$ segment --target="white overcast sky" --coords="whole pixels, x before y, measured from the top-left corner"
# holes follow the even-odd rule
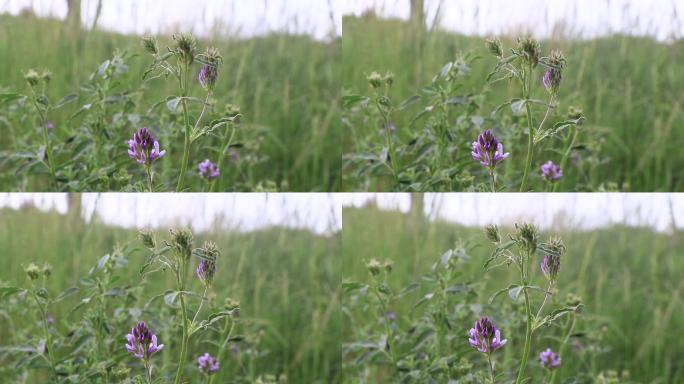
[[[227,194],[213,193],[205,194],[185,193],[181,194],[161,193],[83,193],[82,198],[83,214],[86,219],[90,219],[95,212],[104,223],[128,227],[140,228],[149,227],[189,226],[198,231],[207,229],[221,216],[227,227],[238,230],[247,231],[276,225],[294,228],[305,228],[321,234],[329,234],[341,230],[341,196],[333,194],[314,193],[233,193]],[[19,208],[23,205],[29,203],[43,210],[56,210],[61,213],[66,213],[68,204],[67,195],[60,193],[0,193],[0,207]]]
[[[128,33],[144,33],[173,32],[179,29],[190,30],[200,35],[208,31],[218,20],[228,30],[243,36],[259,35],[267,32],[284,30],[311,34],[320,39],[328,37],[333,29],[338,37],[342,32],[341,18],[343,14],[361,14],[370,9],[385,17],[409,18],[411,0],[104,0],[99,26]],[[425,0],[426,14],[431,25],[439,9],[439,26],[448,30],[469,34],[491,35],[524,30],[541,37],[549,36],[555,24],[565,23],[576,35],[590,37],[619,32],[654,36],[661,40],[684,36],[684,0]],[[0,12],[19,13],[22,8],[31,7],[40,15],[65,16],[67,11],[66,0],[0,0]],[[84,22],[89,26],[92,22],[98,0],[82,0]]]
[[[424,211],[429,217],[472,226],[482,226],[489,224],[509,225],[522,221],[530,221],[544,228],[560,225],[584,229],[592,229],[617,224],[623,224],[635,226],[648,226],[660,231],[670,230],[673,214],[677,228],[684,228],[684,194],[650,193],[557,193],[553,194],[529,193],[445,193],[443,194],[424,194]],[[380,209],[409,211],[411,203],[409,194],[378,194],[358,193],[345,195],[344,205],[361,207],[373,200]],[[672,203],[672,215],[670,209]]]

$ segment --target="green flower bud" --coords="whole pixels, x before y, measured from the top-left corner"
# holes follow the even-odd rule
[[[367,76],[367,80],[371,86],[371,87],[375,89],[380,88],[384,80],[384,77],[377,72],[373,71],[371,74]]]
[[[47,278],[49,278],[51,274],[51,270],[52,268],[50,264],[48,263],[44,263],[42,270],[43,275]]]
[[[171,229],[170,232],[172,237],[173,243],[177,253],[181,255],[185,260],[189,259],[192,253],[193,239],[192,233],[188,230],[175,230]]]
[[[146,248],[150,249],[154,249],[156,248],[156,244],[155,240],[151,231],[145,229],[140,231],[139,230],[138,236],[140,240]]]
[[[486,46],[489,52],[494,56],[498,58],[502,58],[503,56],[503,52],[501,42],[498,38],[490,38],[486,40]]]
[[[50,70],[46,69],[44,69],[41,75],[42,79],[42,80],[45,84],[49,84],[52,78],[52,73]]]
[[[33,87],[37,86],[41,78],[41,77],[38,73],[38,72],[33,69],[29,69],[24,75],[24,78],[31,87]]]
[[[25,271],[27,275],[30,279],[34,281],[38,279],[42,271],[36,264],[32,263],[25,268]]]
[[[145,50],[149,53],[155,55],[157,55],[159,51],[158,50],[157,42],[155,38],[151,36],[144,36],[142,39],[142,44]]]
[[[488,239],[492,242],[495,243],[499,243],[500,241],[500,236],[498,227],[494,224],[489,225],[485,226],[485,234]]]
[[[196,41],[194,37],[190,34],[185,34],[181,33],[180,35],[173,35],[173,38],[176,42],[176,48],[175,52],[180,56],[181,60],[187,64],[187,65],[191,65],[194,61],[195,54],[196,48]]]
[[[384,268],[387,273],[391,273],[393,268],[393,261],[389,259],[386,259],[383,266],[384,266]]]
[[[380,273],[382,266],[379,261],[375,259],[372,259],[367,263],[367,267],[372,276],[376,276]]]
[[[541,45],[537,40],[530,36],[525,36],[527,37],[518,38],[518,48],[519,52],[523,57],[524,61],[529,64],[534,68],[538,65],[541,54]]]
[[[537,248],[538,238],[538,232],[536,228],[533,224],[524,223],[520,225],[516,224],[517,233],[515,238],[521,245],[525,249],[531,254],[535,252]]]

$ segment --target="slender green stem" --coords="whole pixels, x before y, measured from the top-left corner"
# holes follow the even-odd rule
[[[145,166],[148,179],[148,183],[149,191],[152,192],[153,192],[153,179],[151,169],[151,165],[147,165]]]
[[[33,296],[39,310],[46,344],[45,348],[47,349],[51,370],[53,374],[55,379],[57,378],[56,365],[53,349],[49,332],[47,320],[47,316],[46,312],[41,303],[37,295],[34,286],[33,292]]]
[[[531,346],[532,328],[532,313],[530,299],[526,288],[529,284],[528,280],[529,272],[529,267],[531,254],[529,251],[524,259],[524,264],[521,269],[523,292],[525,304],[526,318],[526,324],[525,343],[522,357],[517,377],[515,383],[520,384],[523,380],[524,372],[526,368],[529,356]]]
[[[491,358],[491,353],[488,353],[487,356],[489,365],[489,369],[490,377],[492,384],[494,383],[494,373],[493,366]]]
[[[228,136],[227,137],[226,143],[223,149],[219,155],[218,159],[216,164],[219,169],[224,169],[222,164],[225,158],[225,156],[231,145],[235,134],[237,129],[234,124],[231,123],[231,131],[230,135],[224,135],[224,137]],[[211,190],[213,192],[215,192],[218,185],[217,179],[212,181]]]
[[[181,170],[176,188],[176,192],[182,192],[184,180],[188,165],[190,149],[190,140],[191,128],[190,124],[186,98],[187,98],[187,80],[189,69],[188,63],[184,63],[181,83],[181,100],[184,122],[184,146],[183,157],[181,166]]]
[[[149,363],[149,361],[145,360],[144,364],[145,366],[147,380],[148,384],[150,384],[152,383],[151,376],[151,367]]]
[[[182,266],[178,269],[183,269],[183,271],[178,270],[176,271],[177,283],[180,292],[179,293],[181,308],[182,332],[181,350],[175,380],[175,384],[179,384],[181,381],[187,351],[188,335],[188,320],[183,292],[184,291],[184,266]]]
[[[375,103],[377,108],[383,120],[383,129],[385,133],[387,147],[390,158],[390,165],[395,183],[395,188],[399,189],[400,185],[398,175],[398,168],[395,150],[392,138],[392,134],[390,130],[388,117],[385,113],[378,101],[378,98],[376,94]]]
[[[567,161],[567,160],[576,140],[578,134],[578,130],[577,127],[572,127],[573,132],[571,134],[571,138],[565,152],[564,153],[559,165],[562,171],[563,169],[564,171]],[[556,192],[557,189],[559,184],[560,183],[556,182],[553,187],[553,191]]]
[[[198,315],[200,312],[202,308],[203,304],[206,299],[208,288],[209,287],[205,286],[205,289],[201,299],[200,304],[190,324],[193,325],[194,325]]]
[[[383,319],[387,339],[387,343],[390,350],[390,356],[393,363],[393,369],[396,369],[397,365],[397,360],[395,354],[395,349],[391,329],[389,325],[389,320],[387,317],[387,309],[385,304],[378,290],[377,281],[374,288],[375,294],[379,301],[381,309],[381,316]]]
[[[544,299],[535,317],[535,322],[537,322],[539,317],[541,314],[544,307],[547,302],[547,299],[552,295],[549,293],[553,288],[553,283],[549,281],[549,285],[545,294]]]
[[[55,169],[54,165],[52,148],[51,144],[49,140],[49,133],[47,125],[47,117],[39,106],[37,100],[37,96],[33,88],[31,88],[32,94],[32,100],[35,108],[39,115],[45,149],[47,156],[47,165],[54,182],[56,179]]]
[[[530,95],[532,71],[532,65],[528,64],[528,71],[522,72],[525,74],[524,81],[526,84],[523,85],[523,98],[525,102],[526,115],[528,127],[528,145],[524,173],[520,188],[520,192],[524,192],[527,186],[528,177],[531,166],[534,147],[534,129],[532,121],[532,117],[530,103],[527,101]]]
[[[232,334],[235,326],[235,321],[231,318],[229,318],[224,327],[222,338],[224,340],[222,344],[217,347],[216,355],[217,361],[221,362],[223,357],[224,352]],[[213,384],[214,377],[217,375],[212,375],[209,380],[209,384]]]
[[[568,321],[566,326],[566,330],[565,335],[558,348],[559,352],[558,352],[561,357],[563,356],[565,348],[574,329],[576,322],[576,315],[572,313],[572,320]],[[559,369],[555,369],[551,375],[549,382],[549,384],[553,384],[555,381]]]
[[[493,168],[490,168],[490,183],[492,192],[496,192],[496,176]]]

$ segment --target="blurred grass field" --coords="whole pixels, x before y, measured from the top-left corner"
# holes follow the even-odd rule
[[[256,358],[254,371],[261,374],[285,373],[292,383],[337,383],[340,368],[339,331],[341,326],[339,312],[340,260],[337,256],[340,251],[339,234],[325,236],[302,230],[274,227],[251,232],[217,229],[203,233],[195,233],[195,245],[200,246],[205,239],[215,241],[221,253],[214,288],[219,302],[228,296],[241,302],[241,321],[262,324],[265,331],[259,348],[269,353]],[[0,282],[10,285],[26,286],[28,282],[22,266],[34,261],[38,263],[48,262],[54,267],[48,286],[53,293],[76,285],[104,254],[111,253],[115,246],[128,244],[137,250],[128,256],[129,264],[118,286],[136,286],[140,281],[139,270],[148,255],[137,240],[137,231],[94,222],[86,223],[77,216],[66,216],[53,212],[42,212],[30,207],[18,210],[0,209]],[[174,287],[172,273],[157,273],[148,277],[146,301],[156,295]],[[75,296],[52,309],[57,324],[67,316],[77,301]],[[167,339],[168,356],[162,355],[162,361],[172,364],[178,345]],[[220,365],[234,371],[236,363],[231,357]],[[9,339],[3,326],[0,331],[3,347]],[[201,286],[194,278],[189,288],[201,292]],[[167,230],[158,230],[157,242],[167,237]],[[191,349],[189,357],[205,352]],[[21,319],[14,319],[14,323],[21,323]],[[238,332],[247,332],[239,327]]]
[[[684,244],[684,233],[666,234],[656,233],[647,228],[615,226],[592,231],[573,230],[549,231],[542,227],[542,240],[551,234],[560,236],[568,249],[563,259],[558,284],[560,298],[571,292],[581,296],[585,307],[579,329],[586,331],[604,330],[602,346],[606,349],[589,363],[580,361],[576,353],[564,356],[561,375],[578,370],[595,374],[602,370],[629,371],[631,380],[640,383],[678,383],[684,381],[684,366],[681,357],[684,352],[684,342],[677,335],[684,333],[684,282],[684,261],[680,252]],[[429,221],[396,211],[383,211],[370,206],[361,208],[343,208],[344,229],[342,235],[343,281],[369,281],[365,263],[372,258],[394,260],[394,268],[387,282],[396,293],[413,282],[421,283],[421,277],[442,254],[460,240],[482,245],[470,251],[471,258],[463,267],[463,282],[471,283],[479,289],[474,302],[485,303],[492,293],[515,280],[514,268],[485,273],[481,266],[493,250],[481,228],[467,227],[441,221]],[[395,304],[393,308],[400,318],[411,318],[410,310],[421,296],[420,289]],[[511,358],[520,353],[523,336],[504,329],[503,335],[510,340],[502,358]],[[341,338],[348,343],[353,332],[351,321],[345,317]],[[372,313],[360,314],[355,317],[366,318],[367,322],[377,321]],[[467,343],[467,329],[455,330],[463,333],[463,343]],[[541,286],[543,277],[539,272],[536,283]],[[453,303],[458,302],[460,295],[454,295]]]
[[[240,106],[243,115],[244,129],[265,129],[265,135],[261,153],[254,154],[268,159],[249,170],[253,179],[259,181],[271,180],[282,189],[292,191],[327,191],[339,189],[339,174],[341,157],[339,119],[336,118],[338,109],[340,48],[338,39],[321,43],[305,35],[290,35],[282,33],[273,33],[261,37],[241,38],[218,35],[201,40],[200,46],[213,45],[219,48],[224,58],[221,77],[216,87],[215,98],[224,104],[229,102]],[[0,88],[23,92],[28,91],[22,73],[31,68],[46,68],[54,72],[50,90],[56,100],[78,90],[79,85],[118,49],[136,54],[121,87],[136,89],[143,73],[150,63],[140,43],[140,37],[99,30],[87,31],[75,31],[62,20],[39,18],[30,15],[18,16],[0,15]],[[147,83],[140,111],[144,111],[156,102],[178,92],[173,81],[154,81]],[[56,114],[54,123],[58,130],[81,105],[74,104]],[[0,122],[0,151],[7,151],[7,127]],[[201,96],[202,89],[198,85],[192,89],[192,96]],[[0,168],[0,172],[9,175],[16,170]],[[162,43],[169,42],[171,37],[167,36],[160,39]],[[8,190],[8,186],[2,186],[0,177],[0,190]]]
[[[621,35],[585,40],[570,37],[560,28],[553,38],[541,42],[545,53],[554,48],[562,49],[568,61],[560,92],[560,111],[566,111],[569,105],[581,106],[588,120],[582,130],[598,132],[604,141],[599,155],[604,161],[584,175],[569,169],[561,183],[560,190],[576,190],[578,185],[587,185],[588,189],[618,189],[628,191],[684,191],[684,157],[676,155],[684,143],[684,92],[684,40],[668,44],[655,42],[652,38]],[[391,96],[397,104],[420,91],[446,62],[453,61],[460,52],[470,52],[482,57],[473,64],[462,93],[485,91],[485,78],[494,67],[495,61],[485,49],[485,38],[461,35],[438,29],[418,30],[409,22],[393,19],[380,19],[371,12],[360,17],[348,16],[343,17],[342,60],[342,85],[344,94],[371,93],[365,76],[373,71],[391,70],[395,76]],[[518,97],[513,88],[501,83],[486,89],[487,100],[480,114],[487,115],[499,104],[512,97]],[[400,137],[406,142],[412,137],[409,122],[418,111],[415,107],[393,115]],[[346,128],[344,154],[353,151],[357,142],[372,134],[375,127]],[[505,166],[521,170],[525,153],[520,149]],[[515,45],[516,32],[502,38],[506,51]],[[598,136],[580,133],[580,144],[588,145],[587,138]],[[539,85],[533,93],[543,97],[544,89]],[[523,141],[514,144],[516,148],[524,148]],[[471,142],[473,138],[469,137],[463,141]]]

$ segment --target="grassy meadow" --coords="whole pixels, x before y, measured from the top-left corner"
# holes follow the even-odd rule
[[[586,120],[580,131],[576,147],[579,156],[591,162],[590,166],[567,168],[558,188],[565,191],[621,190],[626,191],[684,191],[684,157],[675,155],[684,143],[684,92],[684,41],[660,43],[651,38],[617,35],[587,40],[574,38],[561,27],[553,37],[540,42],[545,53],[555,48],[562,50],[568,60],[559,94],[559,110],[563,113],[571,106],[580,106],[583,110]],[[396,104],[421,91],[445,63],[455,60],[460,52],[471,53],[479,58],[471,66],[469,75],[460,79],[464,82],[459,94],[486,94],[486,101],[476,113],[485,116],[506,100],[520,95],[518,90],[505,82],[487,86],[485,79],[497,63],[485,47],[485,38],[461,35],[434,28],[427,31],[416,29],[411,23],[395,19],[380,19],[370,12],[362,17],[349,16],[343,17],[342,60],[342,85],[344,94],[372,94],[366,78],[373,70],[383,74],[389,69],[395,76],[389,95]],[[382,142],[382,138],[377,138],[377,127],[367,124],[352,124],[345,129],[344,154],[363,151],[363,143],[370,139]],[[411,126],[410,121],[421,109],[415,105],[392,114],[399,142],[410,142],[422,127],[421,122]],[[520,148],[500,167],[517,173],[523,167],[525,135],[518,135],[506,148]],[[500,37],[506,53],[515,46],[516,32]],[[536,99],[547,99],[540,80],[531,94]],[[387,183],[380,180],[364,188],[372,191],[387,190]],[[474,137],[455,138],[464,142],[463,151],[473,141]],[[345,180],[344,190],[355,189],[354,183],[347,185]],[[550,153],[536,156],[540,162],[543,156],[558,156]]]
[[[540,228],[543,239],[552,234],[562,238],[568,250],[562,260],[558,283],[558,296],[562,302],[568,293],[579,295],[585,305],[559,371],[561,379],[577,371],[595,378],[587,383],[676,383],[684,381],[684,368],[681,357],[684,352],[684,342],[675,336],[684,333],[684,308],[683,287],[684,261],[681,256],[684,239],[684,233],[662,234],[643,228],[615,226],[593,231],[570,230],[550,231]],[[428,221],[415,215],[392,211],[383,211],[369,205],[363,208],[343,208],[344,227],[342,235],[343,281],[368,282],[370,278],[366,263],[373,258],[383,261],[387,258],[393,260],[393,268],[386,281],[392,291],[398,292],[412,283],[418,283],[420,287],[391,303],[391,310],[396,312],[398,340],[416,331],[411,326],[420,319],[420,311],[414,311],[414,306],[425,293],[430,283],[425,277],[443,253],[463,240],[469,259],[459,265],[457,283],[472,289],[470,296],[461,290],[451,296],[448,311],[456,313],[463,304],[481,305],[485,313],[495,317],[509,343],[494,356],[503,366],[520,355],[525,328],[509,321],[518,306],[511,307],[506,303],[513,302],[504,294],[491,305],[485,304],[490,295],[516,278],[514,268],[500,268],[489,273],[483,270],[483,263],[494,249],[480,228],[466,227],[442,221]],[[359,305],[345,301],[342,337],[347,344],[358,340],[357,332],[366,325],[382,323],[373,309],[359,311]],[[472,324],[470,317],[452,329],[456,360],[465,357],[474,362],[483,362],[478,353],[468,346],[468,329]],[[539,350],[554,342],[552,330],[544,330],[533,345],[529,372],[542,373],[537,357]],[[349,372],[356,372],[357,355],[344,356],[345,382],[356,382]],[[376,365],[365,368],[370,381],[383,382],[383,368]],[[618,381],[603,381],[597,378],[602,374],[606,380],[608,371],[615,371],[622,378]],[[543,277],[539,272],[532,284],[543,285]],[[540,255],[533,264],[538,269]],[[510,232],[510,228],[501,228],[502,233]]]
[[[341,150],[338,144],[341,139],[338,119],[339,67],[340,56],[339,41],[319,42],[307,36],[275,33],[260,37],[242,38],[217,34],[200,40],[198,45],[202,51],[208,44],[218,47],[223,57],[220,76],[213,97],[218,101],[217,108],[221,110],[227,102],[240,106],[242,124],[234,147],[242,159],[252,159],[238,170],[225,169],[253,188],[274,189],[285,191],[327,191],[339,189],[339,177]],[[154,104],[179,91],[174,81],[161,79],[145,82],[140,89],[142,75],[152,61],[141,45],[140,36],[122,34],[100,30],[74,30],[61,20],[19,16],[0,15],[0,91],[29,93],[23,74],[30,68],[49,69],[53,75],[48,94],[55,100],[79,91],[79,87],[117,50],[132,53],[128,73],[118,80],[117,92],[130,92],[136,105],[127,113],[142,115]],[[28,122],[11,122],[0,117],[0,190],[40,190],[50,189],[40,177],[32,177],[17,186],[15,170],[6,160],[30,128]],[[69,119],[86,101],[79,100],[57,111],[50,117],[55,125],[55,143],[68,142],[79,130],[79,119]],[[182,134],[163,132],[158,135],[162,147],[168,147],[173,155],[168,173],[176,174],[183,146]],[[197,163],[208,154],[199,153],[199,146],[195,145],[191,170],[196,172]],[[189,95],[204,99],[206,93],[195,83]],[[121,143],[122,163],[135,169],[124,157],[126,152],[125,143]],[[161,47],[172,42],[170,35],[159,37]],[[256,151],[240,146],[248,137]],[[160,116],[152,116],[151,125],[162,125]],[[131,126],[122,137],[128,137],[137,126]],[[192,72],[193,84],[197,76],[198,65]]]
[[[340,252],[339,234],[324,236],[307,231],[273,227],[251,232],[215,229],[204,233],[195,233],[195,246],[199,247],[205,239],[216,241],[220,253],[213,290],[219,303],[228,297],[240,301],[240,315],[236,329],[216,382],[234,382],[236,374],[250,382],[256,382],[269,374],[283,378],[292,383],[329,383],[338,381],[340,366],[339,348],[340,342],[339,290]],[[7,209],[0,210],[0,286],[27,286],[29,282],[23,268],[34,260],[39,266],[46,262],[54,266],[46,287],[54,294],[77,285],[84,292],[88,287],[79,283],[98,262],[101,257],[119,248],[128,260],[128,265],[117,273],[121,276],[115,285],[127,291],[127,298],[115,297],[108,299],[111,304],[139,308],[154,296],[174,287],[171,271],[148,275],[142,283],[139,271],[149,254],[137,239],[137,231],[105,225],[96,221],[86,223],[76,215],[61,215],[55,212],[44,212],[28,207],[18,211]],[[11,301],[2,299],[0,303],[0,359],[0,372],[16,374],[18,359],[7,360],[4,349],[11,346],[12,333],[35,324],[32,309],[27,318],[11,317],[22,309],[7,307]],[[79,301],[77,294],[51,307],[50,314],[55,318],[54,331],[65,337],[78,324],[89,319],[89,309],[71,310]],[[172,367],[178,359],[178,334],[167,324],[155,324],[158,335],[165,348],[153,361],[161,367]],[[114,358],[130,365],[135,361],[124,349],[125,335],[137,319],[124,316],[126,325],[119,329],[112,329],[107,339]],[[196,356],[215,348],[208,339],[199,343],[199,339],[189,345],[187,372],[197,369]],[[23,383],[46,382],[47,370],[33,369]],[[194,276],[195,260],[188,289],[201,292],[201,285]],[[106,314],[114,324],[122,316],[111,311]],[[157,242],[166,238],[168,231],[158,230]],[[150,322],[160,314],[145,311],[145,316]],[[157,301],[152,307],[164,309],[164,304]],[[132,373],[140,373],[135,366]],[[163,383],[172,379],[165,377]]]

